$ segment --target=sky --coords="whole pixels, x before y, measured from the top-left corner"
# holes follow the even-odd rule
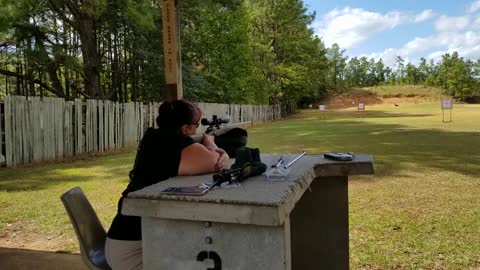
[[[302,0],[310,13],[316,12],[316,17],[311,26],[328,48],[336,42],[341,48],[346,50],[345,54],[352,57],[382,58],[386,65],[393,67],[397,56],[401,56],[407,62],[418,64],[421,57],[437,60],[444,54],[457,51],[462,58],[475,60],[480,59],[480,0],[320,0]]]

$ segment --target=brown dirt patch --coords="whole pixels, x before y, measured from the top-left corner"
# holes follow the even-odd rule
[[[25,225],[13,224],[6,224],[6,229],[0,236],[0,247],[7,248],[13,248],[35,250],[41,251],[62,252],[70,252],[79,253],[78,243],[77,239],[67,235],[61,234],[51,234],[36,232],[35,228],[29,228]]]
[[[365,105],[386,104],[416,103],[421,103],[434,102],[439,100],[434,98],[428,97],[422,97],[418,96],[412,97],[381,97],[373,95],[359,96],[352,96],[338,95],[327,100],[322,104],[326,104],[329,108],[334,109],[339,109],[352,107],[356,107],[360,103],[364,103]]]
[[[9,248],[14,248],[36,250],[42,251],[63,252],[67,252],[64,247],[73,245],[68,239],[63,239],[57,236],[47,235],[34,234],[29,232],[19,232],[14,234],[5,234],[0,237],[0,247]]]
[[[17,270],[62,270],[66,269],[73,270],[88,270],[88,267],[83,263],[81,258],[79,255],[59,253],[34,251],[25,249],[0,248],[0,269]]]

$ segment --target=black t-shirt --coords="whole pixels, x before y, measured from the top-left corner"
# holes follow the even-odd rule
[[[122,206],[123,198],[130,192],[135,191],[178,175],[178,170],[181,157],[181,151],[186,147],[194,143],[191,137],[177,134],[159,129],[149,128],[145,133],[140,143],[134,168],[130,174],[131,178],[130,182],[119,201],[117,214],[114,219],[108,232],[107,236],[112,239],[121,240],[141,240],[141,221],[140,217],[122,215],[120,211]]]

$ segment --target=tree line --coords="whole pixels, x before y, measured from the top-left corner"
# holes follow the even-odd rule
[[[461,99],[478,95],[478,76],[479,63],[461,58],[456,53],[444,55],[441,62],[427,64],[424,58],[417,67],[411,64],[405,65],[401,58],[397,59],[397,68],[386,67],[381,59],[377,61],[363,57],[349,59],[336,43],[328,48],[310,27],[316,13],[309,13],[301,0],[180,0],[183,86],[185,98],[206,102],[269,104],[281,103],[291,110],[300,102],[324,98],[330,89],[369,86],[385,83],[408,83],[440,86]],[[82,98],[94,98],[118,101],[162,101],[165,87],[162,32],[161,1],[129,0],[0,0],[0,94],[63,97],[67,99]]]
[[[330,80],[336,87],[369,87],[384,84],[394,85],[399,84],[432,86],[444,89],[446,94],[464,101],[474,100],[480,98],[480,58],[475,62],[469,59],[465,59],[458,54],[458,52],[446,53],[440,59],[436,61],[432,59],[428,62],[423,56],[417,65],[405,61],[401,56],[397,56],[393,68],[386,66],[381,58],[377,62],[374,58],[368,59],[365,57],[354,57],[349,59],[339,47],[334,44],[328,51],[330,61],[335,62],[331,66],[331,76]]]

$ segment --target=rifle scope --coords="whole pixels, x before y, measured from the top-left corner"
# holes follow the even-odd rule
[[[201,119],[201,124],[204,126],[218,126],[222,124],[229,123],[230,121],[230,120],[229,116],[227,116],[217,117],[217,115],[213,115],[211,120],[210,118],[210,120],[206,118]]]

